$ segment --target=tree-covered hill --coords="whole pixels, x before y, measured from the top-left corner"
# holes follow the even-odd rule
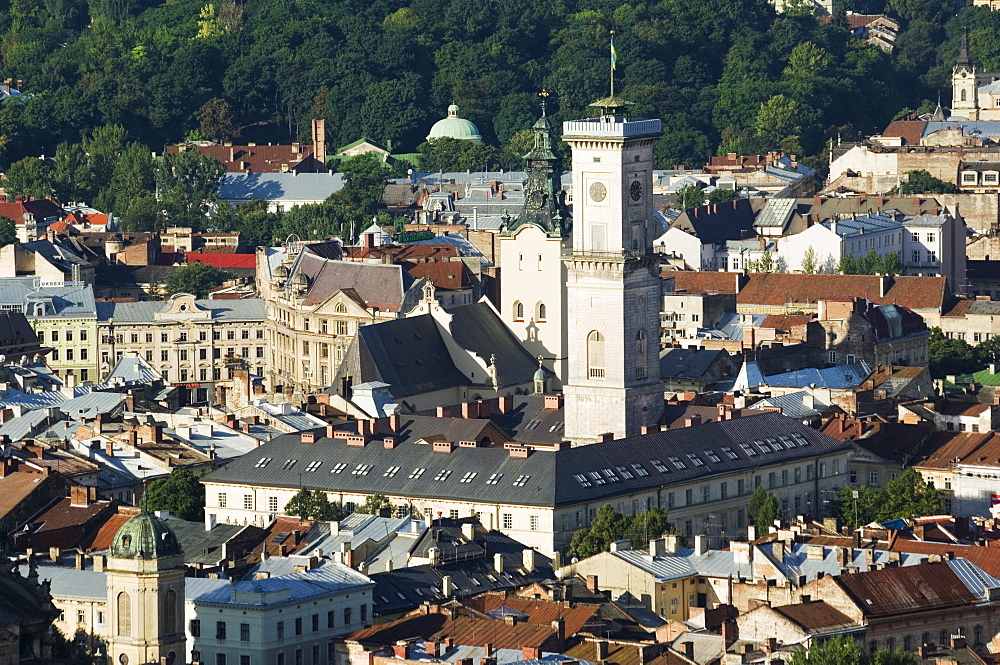
[[[412,152],[451,102],[460,105],[462,115],[476,122],[488,143],[502,149],[535,118],[539,89],[551,90],[550,108],[558,120],[580,114],[588,103],[608,93],[608,30],[616,29],[619,89],[636,104],[634,114],[663,117],[666,133],[655,150],[660,166],[701,163],[717,151],[757,152],[778,148],[820,161],[828,138],[875,132],[902,109],[924,106],[944,92],[962,26],[969,26],[973,55],[989,67],[1000,67],[1000,13],[969,7],[956,16],[955,0],[887,0],[843,0],[843,9],[890,12],[906,25],[893,56],[851,38],[842,16],[823,26],[809,15],[775,15],[765,0],[654,0],[630,3],[606,0],[144,0],[12,0],[0,3],[0,78],[24,79],[30,100],[0,106],[0,168],[28,155],[53,154],[60,142],[77,143],[96,128],[120,124],[129,139],[154,150],[192,136],[218,140],[309,142],[310,118],[325,116],[331,147],[365,136]]]

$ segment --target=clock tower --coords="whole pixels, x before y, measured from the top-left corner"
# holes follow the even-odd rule
[[[969,54],[967,32],[963,32],[959,55],[953,68],[953,75],[952,79],[953,91],[951,113],[971,121],[979,121],[979,114],[977,72],[975,64]]]
[[[663,413],[663,388],[659,373],[659,316],[661,293],[658,259],[652,248],[658,225],[652,214],[652,183],[653,145],[661,134],[661,120],[630,120],[626,114],[627,103],[613,96],[593,104],[600,112],[597,118],[564,122],[562,139],[572,147],[574,206],[572,249],[562,257],[567,269],[567,331],[569,358],[568,379],[565,389],[566,437],[577,444],[594,442],[602,433],[613,433],[616,438],[640,434],[643,426],[657,425]]]
[[[532,126],[533,148],[525,155],[527,175],[524,203],[517,217],[506,221],[500,234],[501,316],[529,352],[540,358],[543,369],[550,378],[549,387],[559,390],[566,380],[566,269],[561,256],[568,250],[571,219],[565,203],[558,158],[553,150],[553,126],[546,114],[544,98],[548,95],[543,90],[542,115]]]

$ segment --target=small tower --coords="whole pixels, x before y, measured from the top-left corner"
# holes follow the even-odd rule
[[[543,364],[543,356],[538,356],[538,368],[534,374],[533,378],[534,388],[534,394],[539,395],[545,394],[546,390],[547,374]]]
[[[111,619],[109,632],[108,663],[116,665],[136,665],[159,664],[163,658],[168,665],[186,663],[184,616],[185,569],[181,547],[168,524],[145,510],[122,525],[113,540],[107,565],[107,601]]]
[[[959,55],[953,68],[952,84],[953,90],[951,114],[963,117],[971,121],[979,120],[977,73],[975,64],[969,55],[967,31],[963,31]]]

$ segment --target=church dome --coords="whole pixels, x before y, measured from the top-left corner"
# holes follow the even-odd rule
[[[436,122],[432,127],[427,137],[428,142],[440,138],[453,138],[480,142],[482,138],[477,126],[471,121],[458,117],[459,106],[453,104],[448,107],[448,113],[447,117]]]
[[[117,531],[111,546],[111,556],[116,558],[149,559],[181,555],[182,551],[175,534],[165,521],[146,511],[144,511],[130,519]]]
[[[540,366],[535,372],[533,376],[533,381],[546,381],[548,377],[544,368]]]
[[[289,272],[288,268],[283,264],[279,264],[274,271],[274,279],[287,279]]]

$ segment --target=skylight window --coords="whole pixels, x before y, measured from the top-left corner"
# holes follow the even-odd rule
[[[615,466],[616,470],[622,478],[626,479],[630,479],[634,477],[627,467],[623,466]]]
[[[694,464],[697,467],[704,466],[704,462],[697,455],[692,453],[688,453],[687,456]]]
[[[649,472],[640,464],[636,463],[632,463],[632,467],[636,473],[640,476],[648,476]]]
[[[409,475],[409,479],[419,479],[426,470],[426,468],[415,468],[413,472]]]
[[[366,476],[370,471],[373,468],[373,464],[358,464],[352,472],[353,475],[360,476]]]
[[[394,477],[399,470],[400,470],[400,466],[392,466],[387,469],[383,475],[385,477]]]
[[[801,446],[809,446],[810,444],[809,440],[797,433],[793,433],[791,436],[796,443]]]
[[[776,452],[781,451],[783,447],[781,443],[777,440],[769,437],[766,441],[772,448]]]
[[[617,482],[619,479],[611,469],[604,469],[602,472],[605,477],[613,482]]]
[[[477,472],[472,471],[466,473],[463,477],[460,482],[463,483],[470,483],[478,475]]]
[[[530,475],[521,475],[513,482],[513,486],[518,487],[523,487],[527,482],[530,478]]]
[[[673,456],[667,457],[671,463],[678,469],[682,470],[687,468],[683,461],[679,457]]]
[[[785,448],[790,449],[796,447],[795,442],[790,438],[786,436],[780,436],[780,441],[784,444]]]
[[[732,448],[728,447],[722,447],[721,450],[731,459],[738,459],[738,455]]]
[[[743,449],[746,454],[750,456],[754,456],[758,455],[757,450],[747,443],[740,443],[740,447]]]
[[[592,486],[591,482],[584,475],[580,474],[574,474],[574,477],[582,487],[588,488]]]
[[[493,473],[486,482],[487,484],[496,485],[502,478],[504,474]]]
[[[452,471],[447,469],[443,469],[437,473],[434,478],[435,481],[444,481],[451,475]]]
[[[304,470],[307,472],[314,472],[322,465],[322,461],[311,461]]]
[[[335,474],[339,474],[347,468],[348,464],[344,463],[338,463],[331,469],[331,473]]]
[[[273,459],[269,457],[261,457],[258,461],[254,466],[254,468],[265,468]]]
[[[669,473],[669,469],[660,459],[656,459],[649,460],[657,470],[662,473]]]
[[[596,472],[589,472],[589,475],[595,484],[602,485],[607,483],[600,473]]]
[[[705,450],[704,453],[711,461],[717,463],[721,463],[722,461],[718,454],[711,450]]]
[[[281,468],[284,470],[289,470],[296,464],[297,460],[293,459],[288,459],[282,464]]]
[[[771,448],[765,441],[759,440],[754,440],[753,442],[762,453],[767,453],[771,452]]]

